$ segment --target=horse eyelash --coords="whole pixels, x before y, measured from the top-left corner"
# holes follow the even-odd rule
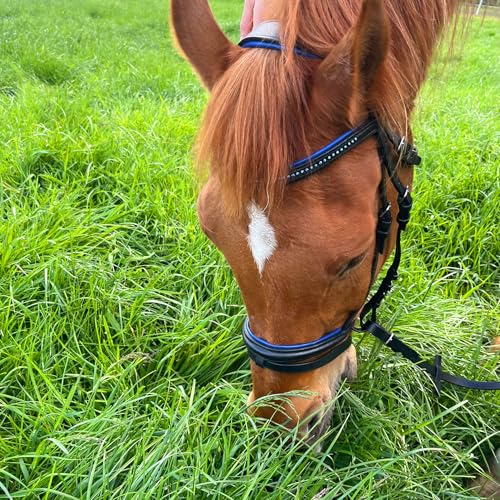
[[[343,278],[347,274],[362,263],[365,258],[368,252],[364,252],[364,253],[353,258],[339,271],[338,276],[339,278]]]

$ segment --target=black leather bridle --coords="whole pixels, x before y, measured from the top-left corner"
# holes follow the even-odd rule
[[[377,323],[376,313],[378,308],[397,278],[401,257],[401,234],[409,222],[412,205],[412,199],[408,187],[403,185],[397,174],[397,166],[409,167],[419,165],[421,160],[416,149],[402,137],[385,129],[374,116],[370,116],[367,121],[360,126],[343,134],[310,156],[294,162],[290,167],[287,182],[292,183],[305,178],[328,166],[355,148],[361,143],[371,137],[376,139],[382,174],[382,179],[379,188],[379,198],[380,202],[374,255],[371,274],[370,289],[374,281],[379,261],[379,256],[383,254],[392,223],[391,206],[387,199],[386,182],[390,180],[398,195],[397,232],[394,259],[378,289],[365,304],[359,313],[360,327],[354,326],[358,313],[351,315],[343,325],[314,341],[300,344],[284,345],[272,344],[259,337],[252,332],[248,318],[243,329],[243,339],[251,358],[258,366],[280,372],[299,373],[313,370],[321,367],[332,361],[349,348],[352,343],[352,330],[367,332],[375,336],[394,351],[399,353],[416,364],[430,375],[439,396],[442,381],[444,381],[470,389],[487,390],[500,390],[500,381],[476,381],[444,372],[441,367],[441,356],[435,356],[433,364],[423,360],[418,353]],[[240,42],[241,47],[283,50],[276,38],[253,37]],[[297,47],[294,52],[301,57],[318,58],[318,56]]]

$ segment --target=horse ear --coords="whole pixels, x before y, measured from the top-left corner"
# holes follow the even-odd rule
[[[390,40],[390,27],[384,4],[384,0],[364,0],[359,18],[355,28],[352,51],[353,72],[355,87],[369,99],[372,91],[377,85],[383,64],[388,52]]]
[[[171,23],[173,34],[178,46],[200,77],[205,86],[210,90],[230,65],[230,51],[235,47],[222,32],[216,22],[208,4],[207,0],[171,0]]]
[[[339,114],[343,112],[345,117],[350,123],[356,122],[360,107],[370,108],[376,94],[378,85],[382,77],[382,71],[389,47],[390,37],[390,26],[384,6],[384,0],[364,0],[357,23],[330,52],[320,65],[315,76],[315,86],[322,98],[331,100]]]

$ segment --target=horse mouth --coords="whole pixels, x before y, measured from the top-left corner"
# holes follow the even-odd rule
[[[313,445],[323,436],[330,426],[334,408],[332,401],[327,402],[325,401],[324,409],[312,416],[307,423],[307,431],[305,440],[309,445]],[[346,353],[346,359],[343,370],[340,375],[336,379],[332,381],[331,391],[332,397],[331,395],[332,400],[335,399],[340,383],[345,380],[350,381],[354,380],[357,375],[357,361],[355,349],[353,347]],[[321,446],[319,446],[318,451],[320,451]]]
[[[329,427],[331,422],[331,418],[333,413],[333,409],[331,406],[327,411],[323,411],[321,415],[313,415],[309,420],[307,424],[307,433],[305,438],[305,442],[310,446],[315,445],[320,438],[325,434]],[[317,451],[321,451],[321,445],[318,444]]]

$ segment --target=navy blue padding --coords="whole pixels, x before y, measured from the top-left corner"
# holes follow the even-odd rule
[[[350,130],[335,139],[324,147],[318,150],[310,156],[294,161],[290,168],[294,169],[299,168],[303,166],[313,162],[320,157],[325,153],[333,149],[339,144],[346,138],[350,136],[354,131]]]
[[[351,330],[355,318],[353,314],[344,325],[311,342],[289,345],[276,345],[256,336],[251,329],[247,318],[243,330],[243,339],[251,359],[260,367],[282,372],[297,373],[313,370],[324,366],[344,352],[352,344]]]
[[[261,338],[256,336],[251,329],[249,324],[249,320],[250,319],[246,318],[244,326],[246,332],[253,341],[267,348],[279,350],[279,351],[284,350],[288,351],[301,349],[314,347],[321,345],[338,336],[345,332],[345,324],[343,327],[339,327],[332,331],[313,341],[306,343],[301,343],[289,345],[276,345],[269,342]]]
[[[284,50],[283,46],[278,42],[271,39],[248,38],[242,40],[239,44],[240,47],[245,48],[260,48],[273,50],[280,51]],[[313,59],[321,59],[321,57],[316,54],[307,51],[299,47],[294,47],[294,53],[299,56],[308,58]]]
[[[379,130],[378,122],[375,118],[371,117],[361,125],[344,133],[325,146],[308,157],[295,161],[290,167],[290,171],[287,177],[287,182],[292,183],[309,176],[328,166],[349,152],[362,142],[371,137],[377,137]]]

